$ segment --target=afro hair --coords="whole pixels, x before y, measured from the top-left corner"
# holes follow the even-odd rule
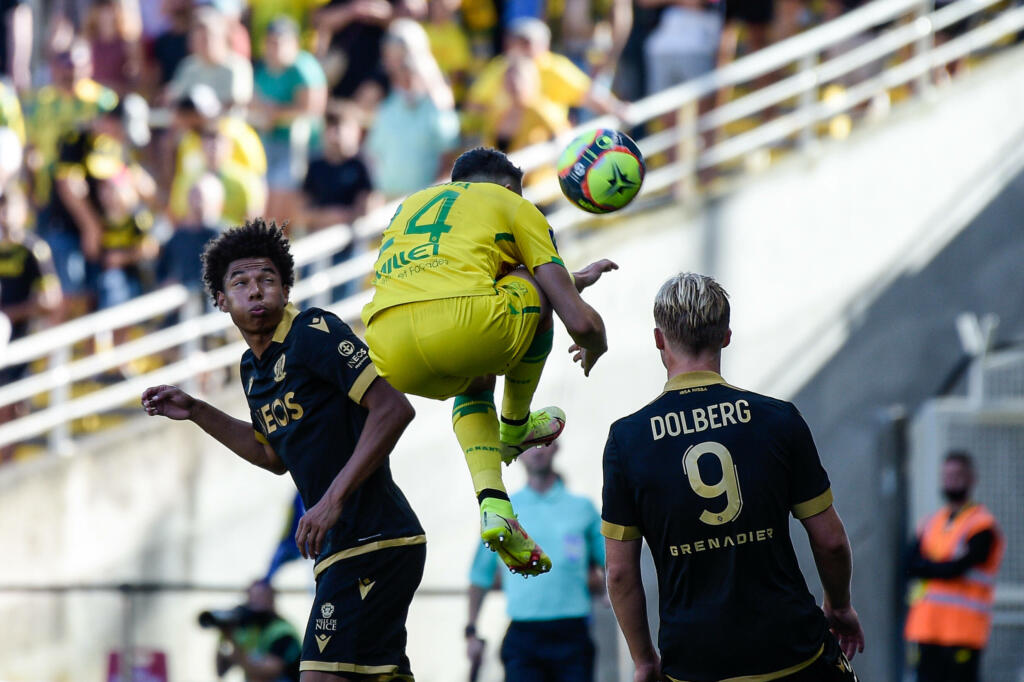
[[[290,288],[294,283],[294,261],[290,251],[289,242],[282,229],[273,222],[268,223],[261,218],[256,218],[243,226],[230,229],[208,243],[201,258],[203,266],[203,279],[208,292],[216,303],[217,293],[224,291],[224,279],[231,262],[244,258],[267,258],[273,263],[280,275],[284,286]]]

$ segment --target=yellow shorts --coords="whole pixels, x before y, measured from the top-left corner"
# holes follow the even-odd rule
[[[376,314],[367,326],[366,337],[371,358],[379,374],[398,390],[410,394],[441,400],[464,393],[474,378],[495,374],[504,374],[519,362],[532,342],[539,323],[541,310],[539,294],[531,283],[521,277],[507,276],[496,282],[496,294],[439,299],[405,304],[388,308]]]

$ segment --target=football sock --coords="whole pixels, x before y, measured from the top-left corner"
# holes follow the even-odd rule
[[[485,498],[480,501],[480,506],[481,512],[487,512],[495,514],[506,519],[515,517],[514,509],[508,499],[489,498]]]
[[[492,391],[479,392],[481,393],[459,395],[455,398],[452,415],[453,426],[456,436],[465,455],[473,483],[475,493],[479,495],[486,490],[507,495],[501,476],[502,446],[498,434],[498,423]]]
[[[485,499],[491,499],[509,501],[509,497],[507,492],[497,490],[488,488],[481,491],[477,494],[478,503],[482,504]]]
[[[517,443],[524,438],[530,413],[530,405],[539,383],[545,363],[553,344],[553,328],[536,334],[532,342],[520,362],[506,373],[504,381],[504,390],[501,413],[502,428],[501,430],[502,440],[509,442],[510,436]]]

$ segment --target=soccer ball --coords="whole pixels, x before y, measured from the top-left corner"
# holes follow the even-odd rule
[[[606,213],[618,210],[627,205],[638,193],[645,175],[645,164],[642,155],[634,141],[624,133],[610,129],[598,129],[584,133],[573,140],[562,153],[558,162],[558,176],[562,192],[571,203],[586,211],[593,213]]]

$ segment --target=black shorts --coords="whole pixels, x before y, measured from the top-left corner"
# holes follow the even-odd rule
[[[317,579],[315,597],[304,639],[300,670],[335,672],[349,677],[379,679],[413,679],[406,651],[407,634],[405,624],[410,604],[422,577],[427,548],[422,544],[383,549],[342,560],[326,569]]]
[[[836,639],[830,632],[826,632],[826,637],[822,654],[809,666],[791,675],[780,678],[775,682],[860,682],[847,658],[840,648]]]
[[[774,0],[725,0],[725,17],[727,22],[733,20],[754,25],[768,25],[774,20]]]

